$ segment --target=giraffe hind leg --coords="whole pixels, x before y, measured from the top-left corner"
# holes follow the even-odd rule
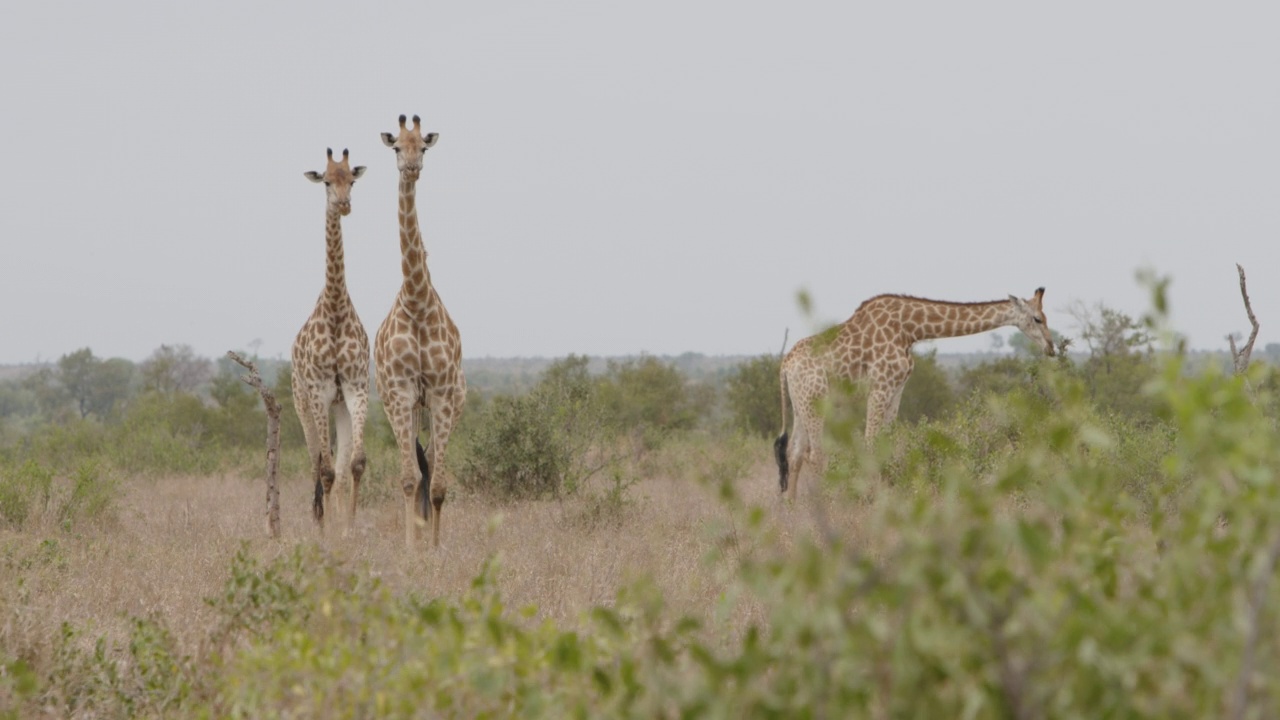
[[[455,421],[465,400],[465,386],[449,392],[439,401],[430,404],[430,439],[429,448],[431,459],[431,476],[427,491],[432,508],[430,518],[433,546],[438,548],[443,505],[447,495],[447,488],[443,471],[446,448]]]
[[[430,465],[420,439],[415,437],[415,450],[421,477],[415,492],[415,502],[419,515],[425,520],[430,518],[431,506],[429,499],[429,493],[431,472]]]

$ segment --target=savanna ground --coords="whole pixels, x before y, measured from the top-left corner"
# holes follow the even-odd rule
[[[441,547],[404,547],[402,502],[388,492],[358,508],[354,533],[346,530],[345,508],[331,507],[325,534],[318,532],[311,517],[310,481],[294,475],[281,484],[281,538],[271,541],[265,534],[263,478],[238,476],[140,478],[121,481],[119,500],[111,514],[64,533],[53,517],[33,517],[22,530],[0,530],[0,546],[9,576],[22,578],[21,598],[6,597],[13,612],[3,631],[6,647],[39,647],[65,623],[121,641],[127,639],[132,617],[152,617],[171,628],[183,652],[194,653],[215,622],[215,612],[205,600],[221,593],[233,557],[242,550],[266,565],[302,545],[314,545],[343,566],[379,579],[394,595],[414,593],[426,598],[462,599],[488,559],[500,560],[495,577],[510,607],[537,606],[536,618],[571,624],[597,604],[612,604],[622,586],[641,578],[650,577],[676,611],[703,614],[715,607],[725,589],[724,569],[710,563],[720,530],[732,521],[712,488],[682,473],[643,479],[628,489],[625,509],[601,510],[599,499],[577,496],[563,499],[503,501],[457,493],[445,506]],[[750,471],[737,480],[745,498],[776,506],[776,468],[766,464],[768,443],[760,442]],[[792,510],[784,538],[807,529],[805,512]],[[746,618],[737,616],[732,624],[741,628]]]
[[[441,549],[403,547],[402,502],[393,486],[394,451],[376,407],[368,431],[370,462],[355,528],[347,533],[340,485],[322,538],[311,522],[308,466],[287,409],[282,474],[282,538],[266,538],[261,409],[231,374],[192,384],[171,349],[134,372],[123,364],[75,352],[45,374],[0,384],[0,568],[0,715],[11,717],[976,717],[1273,717],[1280,714],[1280,600],[1275,575],[1280,559],[1280,371],[1260,362],[1242,376],[1151,349],[1147,326],[1112,312],[1086,358],[1007,357],[955,372],[921,356],[897,423],[872,449],[861,445],[858,398],[828,403],[828,473],[804,477],[794,505],[779,502],[771,441],[777,426],[777,357],[747,360],[717,378],[696,380],[653,358],[611,363],[603,373],[589,372],[585,357],[556,361],[517,393],[474,393],[452,446]]]

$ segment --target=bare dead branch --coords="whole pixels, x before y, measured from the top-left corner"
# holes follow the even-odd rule
[[[1245,271],[1241,265],[1237,263],[1241,293],[1246,310],[1252,329],[1247,342],[1243,348],[1237,350],[1234,335],[1228,335],[1228,340],[1233,359],[1235,375],[1243,374],[1248,368],[1251,354],[1260,326],[1252,309],[1250,300],[1247,291]]]
[[[784,355],[786,350],[787,342],[789,334],[789,327],[784,330],[784,339],[779,354],[780,360]]]
[[[234,351],[228,351],[227,357],[249,370],[248,374],[240,376],[242,380],[257,390],[262,397],[267,414],[267,474],[266,478],[267,492],[266,521],[269,538],[278,538],[280,534],[279,494],[277,480],[279,464],[280,432],[280,419],[281,407],[274,395],[263,383],[255,363],[247,360]]]

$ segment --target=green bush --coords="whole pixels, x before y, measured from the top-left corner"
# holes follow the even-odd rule
[[[713,391],[708,386],[691,385],[675,367],[649,355],[638,359],[609,362],[608,371],[598,384],[599,399],[606,418],[616,430],[640,440],[645,448],[655,448],[667,436],[675,432],[691,430],[708,413],[712,404],[710,395]]]
[[[725,384],[725,399],[729,409],[732,429],[766,437],[777,435],[782,424],[779,381],[780,359],[777,355],[761,355],[739,364],[730,371]]]
[[[118,498],[118,484],[113,477],[103,472],[94,462],[86,462],[76,469],[71,478],[72,483],[69,492],[59,504],[57,510],[57,518],[61,526],[66,530],[79,521],[100,521],[113,519]]]
[[[468,431],[458,441],[462,447],[457,472],[461,485],[467,489],[503,498],[531,498],[553,496],[576,491],[585,480],[614,462],[593,383],[587,372],[587,358],[571,356],[550,367],[533,391],[523,396],[498,396],[484,406],[469,423]]]
[[[0,518],[14,528],[22,528],[35,505],[42,509],[48,507],[52,493],[54,472],[29,459],[18,467],[0,473]]]
[[[955,406],[955,394],[946,370],[938,364],[936,349],[925,354],[916,354],[914,369],[904,388],[897,419],[904,422],[913,423],[923,419],[945,417]]]

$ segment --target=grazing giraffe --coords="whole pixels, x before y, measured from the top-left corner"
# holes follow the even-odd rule
[[[832,381],[865,382],[869,385],[865,437],[871,442],[883,424],[890,424],[896,417],[904,388],[914,366],[913,344],[923,340],[971,335],[1007,326],[1017,327],[1051,356],[1056,354],[1042,305],[1044,288],[1038,288],[1032,298],[1025,300],[1012,295],[1006,300],[970,303],[946,302],[893,294],[878,295],[864,302],[845,323],[797,342],[781,363],[780,374],[783,428],[774,446],[780,472],[780,492],[795,494],[802,465],[807,458],[819,469],[825,463],[821,447],[823,418],[816,402],[829,391]],[[794,418],[794,437],[789,446],[786,428],[788,392]]]
[[[461,361],[461,343],[459,334],[431,281],[416,211],[416,185],[426,151],[437,142],[438,133],[420,134],[420,118],[414,115],[412,128],[407,128],[405,115],[399,116],[399,134],[382,133],[383,143],[395,150],[399,175],[399,222],[403,283],[389,314],[376,333],[374,352],[378,390],[397,443],[400,456],[400,476],[405,502],[405,543],[412,547],[424,521],[431,519],[433,546],[439,546],[440,517],[447,489],[443,472],[445,451],[453,427],[460,417],[467,392]],[[424,454],[417,446],[421,408],[429,413],[429,440]]]
[[[315,489],[313,512],[314,521],[323,529],[324,506],[335,482],[335,471],[330,452],[329,413],[333,408],[337,440],[337,472],[350,478],[349,526],[353,526],[359,486],[366,464],[363,435],[367,413],[369,368],[368,338],[349,296],[345,281],[341,218],[351,212],[350,195],[355,181],[365,173],[365,166],[350,168],[347,149],[343,150],[341,162],[335,162],[330,148],[324,174],[311,171],[304,174],[310,181],[324,184],[326,192],[326,274],[325,285],[314,310],[299,332],[292,347],[292,388],[295,407],[301,422],[312,466]]]

